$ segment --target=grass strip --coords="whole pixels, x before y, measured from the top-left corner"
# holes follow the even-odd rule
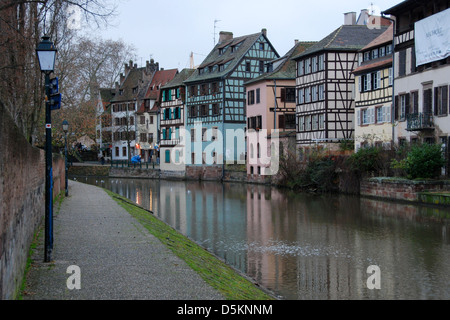
[[[169,248],[176,255],[183,260],[205,280],[210,285],[224,295],[227,300],[272,300],[276,299],[272,295],[252,281],[194,242],[187,237],[183,235],[167,224],[154,216],[148,211],[131,202],[130,200],[120,196],[108,190],[104,189],[115,201],[136,219],[153,235]]]

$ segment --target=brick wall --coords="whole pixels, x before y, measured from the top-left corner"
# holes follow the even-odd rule
[[[0,104],[0,143],[1,147],[0,158],[0,299],[14,299],[21,284],[26,264],[28,252],[34,235],[43,220],[45,213],[45,156],[44,151],[31,146],[16,127],[8,111]],[[65,186],[64,158],[57,155],[54,158],[54,195],[56,196]]]
[[[368,196],[394,200],[410,201],[413,202],[419,201],[419,193],[426,191],[434,192],[439,191],[450,191],[450,183],[447,181],[414,181],[403,179],[379,178],[372,178],[361,181],[360,186],[360,194],[364,196]]]

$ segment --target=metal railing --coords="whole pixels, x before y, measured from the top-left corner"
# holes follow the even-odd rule
[[[433,114],[431,113],[413,113],[415,114],[411,114],[407,115],[407,131],[418,131],[425,130],[434,129]]]
[[[148,162],[141,162],[137,163],[125,160],[112,160],[111,163],[111,168],[127,168],[146,169],[155,169],[155,167],[159,167],[159,163],[158,163],[154,161],[150,163]]]

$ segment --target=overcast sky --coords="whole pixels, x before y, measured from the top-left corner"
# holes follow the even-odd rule
[[[256,33],[266,27],[269,40],[281,56],[294,46],[294,40],[307,41],[319,41],[344,23],[344,13],[355,11],[358,15],[362,9],[373,9],[378,13],[398,4],[402,0],[373,0],[373,5],[371,0],[280,0],[276,1],[272,0],[118,0],[117,16],[112,22],[113,26],[96,33],[105,39],[122,40],[138,49],[135,62],[140,66],[152,58],[164,69],[181,69],[190,67],[190,53],[194,51],[194,62],[198,66],[214,46],[214,29],[217,43],[219,31],[231,31],[235,37]]]

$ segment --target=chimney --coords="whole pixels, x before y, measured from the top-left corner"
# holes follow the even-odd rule
[[[266,38],[267,36],[267,29],[265,28],[264,27],[261,31]]]
[[[344,25],[355,25],[356,23],[356,12],[347,12],[349,13],[344,13]]]
[[[297,45],[299,42],[299,40],[297,39],[294,40],[295,45]]]
[[[226,41],[234,39],[233,38],[233,34],[234,33],[230,32],[221,31],[219,34],[219,43],[222,43]]]

